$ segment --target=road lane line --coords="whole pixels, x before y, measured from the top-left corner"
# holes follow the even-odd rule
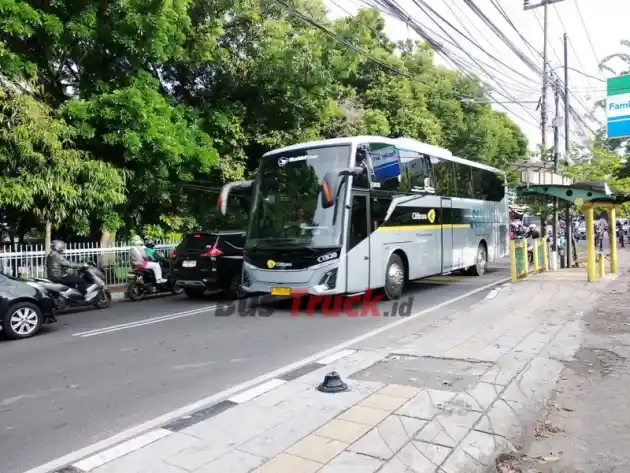
[[[357,352],[354,350],[349,349],[347,350],[343,350],[337,353],[335,353],[327,357],[325,357],[317,361],[317,363],[321,364],[326,365],[347,357]]]
[[[229,401],[239,404],[241,404],[255,398],[272,390],[286,383],[286,381],[279,379],[275,378],[253,388],[243,392],[235,396],[230,398]]]
[[[318,353],[300,360],[227,389],[143,423],[130,428],[118,434],[73,452],[30,470],[24,473],[49,473],[118,444],[157,428],[175,420],[193,413],[232,396],[306,365],[339,352],[365,340],[380,334],[425,315],[510,281],[510,277],[505,277],[467,292],[458,296],[422,310],[409,316],[395,321]]]
[[[79,462],[73,464],[72,466],[84,472],[89,472],[105,464],[139,449],[144,447],[173,433],[165,429],[157,429],[148,432],[141,436],[136,437],[126,442],[117,445],[96,455],[87,458]]]
[[[122,330],[139,326],[146,325],[188,316],[195,315],[215,309],[219,306],[214,305],[212,306],[207,306],[200,308],[166,315],[132,322],[103,327],[87,331],[72,334],[72,336],[85,338],[90,336]]]

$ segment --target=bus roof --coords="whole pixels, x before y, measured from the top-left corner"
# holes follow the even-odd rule
[[[312,141],[289,146],[273,150],[264,154],[262,158],[282,153],[296,151],[302,149],[326,146],[345,145],[354,145],[370,143],[377,143],[388,144],[403,149],[464,164],[483,169],[499,174],[505,174],[504,172],[496,168],[480,163],[453,156],[451,152],[446,149],[421,142],[417,140],[409,138],[389,138],[378,136],[355,136]]]

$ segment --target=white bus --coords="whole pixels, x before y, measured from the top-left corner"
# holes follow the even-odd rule
[[[372,136],[359,136],[302,143],[268,152],[261,159],[255,180],[229,183],[223,188],[219,202],[222,213],[226,214],[228,197],[232,189],[252,187],[253,199],[245,248],[242,281],[244,291],[282,296],[305,293],[314,295],[359,294],[371,289],[383,288],[388,299],[399,299],[407,281],[461,270],[471,275],[484,275],[488,263],[508,255],[509,235],[509,217],[505,175],[502,171],[482,164],[455,157],[447,150],[405,138],[394,139]]]

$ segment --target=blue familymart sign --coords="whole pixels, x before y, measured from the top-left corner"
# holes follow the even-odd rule
[[[630,137],[630,74],[607,79],[607,101],[606,105],[607,115],[607,138],[619,138]]]

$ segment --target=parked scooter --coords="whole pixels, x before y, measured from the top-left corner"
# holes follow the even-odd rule
[[[42,278],[35,278],[31,280],[50,294],[54,301],[56,310],[64,310],[74,308],[81,308],[94,307],[98,309],[106,309],[111,305],[112,297],[110,292],[105,283],[105,277],[101,270],[91,263],[86,263],[86,266],[78,270],[79,275],[83,278],[88,287],[88,292],[84,294],[76,288],[71,287]]]
[[[128,274],[130,281],[127,290],[127,296],[133,301],[140,301],[147,295],[170,293],[178,295],[183,292],[183,287],[175,287],[175,281],[168,268],[168,261],[158,253],[154,253],[160,264],[166,283],[156,284],[155,273],[150,268],[144,268],[136,269]]]

